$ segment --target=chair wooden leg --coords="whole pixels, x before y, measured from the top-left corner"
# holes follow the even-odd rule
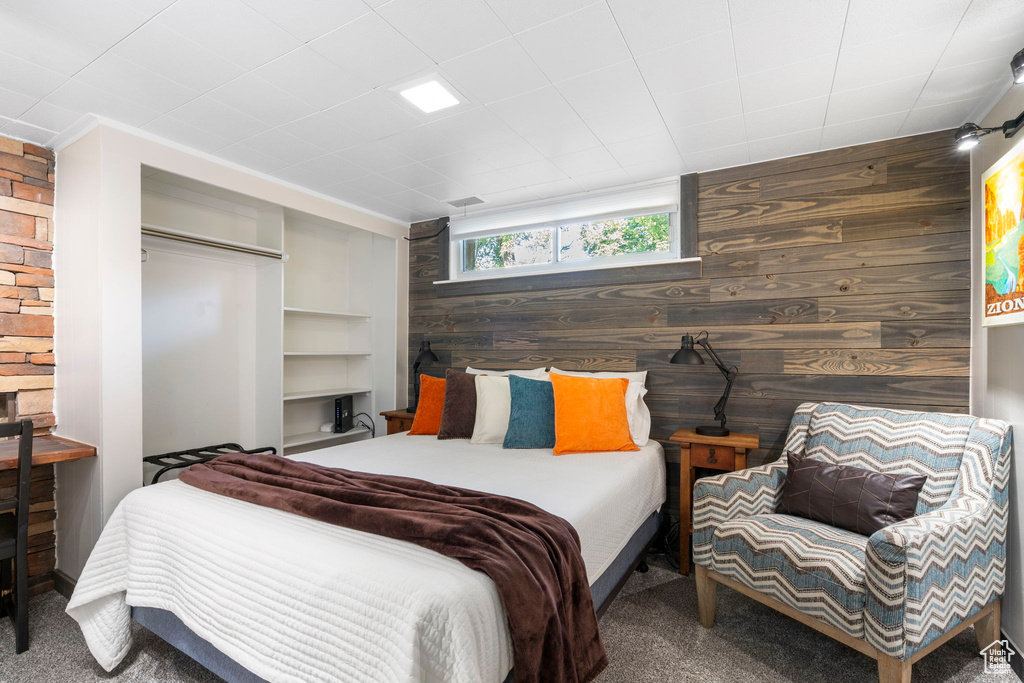
[[[1001,601],[997,600],[988,614],[975,622],[974,627],[978,645],[979,651],[983,650],[988,647],[992,643],[1001,639]]]
[[[27,554],[23,548],[15,560],[15,598],[16,602],[14,606],[15,614],[16,652],[19,654],[28,650],[29,644],[28,613],[28,603],[29,599]]]
[[[910,683],[912,666],[910,662],[901,660],[879,653],[877,657],[877,665],[878,669],[879,683]]]
[[[4,617],[7,616],[7,601],[2,593],[8,586],[8,560],[0,560],[0,617]],[[13,584],[10,589],[13,591]]]
[[[712,628],[714,625],[716,605],[717,582],[709,576],[708,569],[699,565],[695,565],[695,574],[700,624],[706,628]]]

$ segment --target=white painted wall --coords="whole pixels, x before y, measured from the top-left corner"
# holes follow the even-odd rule
[[[96,445],[98,458],[57,466],[57,567],[72,578],[77,579],[103,526],[121,499],[142,482],[143,428],[141,238],[141,169],[145,165],[395,239],[398,264],[408,263],[407,226],[238,168],[207,156],[120,126],[101,124],[57,150],[60,161],[57,166],[55,270],[57,285],[55,308],[56,396],[57,434]],[[396,294],[397,324],[404,327],[408,315],[407,268],[400,267]],[[394,349],[397,368],[396,389],[405,385],[407,357],[404,335]]]
[[[1024,138],[1024,132],[1011,139],[1005,139],[1000,132],[987,137],[971,152],[972,194],[972,260],[974,268],[972,283],[972,359],[971,412],[979,416],[1006,420],[1014,426],[1014,457],[1011,476],[1009,537],[1007,545],[1008,575],[1003,607],[1003,630],[1019,650],[1024,644],[1024,546],[1021,542],[1021,515],[1024,510],[1024,468],[1020,459],[1024,452],[1024,325],[984,328],[980,326],[984,286],[982,272],[984,229],[984,211],[982,174],[1015,144]],[[1015,117],[1024,109],[1024,86],[1013,86],[979,125],[986,127],[995,126]]]

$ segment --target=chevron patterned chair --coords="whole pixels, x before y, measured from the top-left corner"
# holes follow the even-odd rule
[[[1004,422],[961,415],[888,410],[828,403],[806,403],[796,408],[784,450],[815,459],[890,473],[915,473],[927,476],[914,516],[867,537],[807,519],[776,513],[787,468],[785,458],[762,467],[699,479],[694,490],[693,538],[700,621],[707,629],[714,625],[716,585],[727,585],[877,660],[880,683],[909,683],[912,664],[973,623],[980,650],[1000,638],[1000,598],[1004,590],[1007,511],[1011,427]]]

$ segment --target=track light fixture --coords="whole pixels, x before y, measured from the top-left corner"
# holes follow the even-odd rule
[[[982,137],[1000,130],[1006,138],[1013,137],[1024,125],[1024,111],[1015,119],[1005,121],[1001,126],[989,128],[983,128],[972,122],[965,123],[954,133],[958,151],[966,151],[978,145]],[[1015,54],[1010,63],[1011,70],[1015,84],[1024,84],[1024,48]]]

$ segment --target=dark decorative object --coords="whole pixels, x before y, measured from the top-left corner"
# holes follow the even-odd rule
[[[914,516],[920,490],[926,482],[926,476],[915,474],[889,474],[852,466],[842,466],[797,455],[787,451],[787,472],[778,512],[802,517],[867,536],[885,527]]]
[[[434,363],[440,361],[430,347],[430,342],[426,341],[421,341],[419,351],[414,361],[412,369],[414,380],[414,388],[412,404],[406,409],[411,413],[415,413],[419,398],[420,389],[419,368],[425,363]]]
[[[730,431],[726,428],[726,421],[725,408],[738,370],[735,366],[727,368],[708,341],[708,333],[704,330],[695,337],[688,334],[682,336],[681,347],[671,358],[670,364],[697,365],[705,365],[704,360],[699,352],[694,348],[695,343],[701,345],[707,354],[726,379],[726,387],[721,397],[714,407],[714,418],[719,421],[720,426],[699,426],[694,429],[698,435],[723,437],[730,435]]]

